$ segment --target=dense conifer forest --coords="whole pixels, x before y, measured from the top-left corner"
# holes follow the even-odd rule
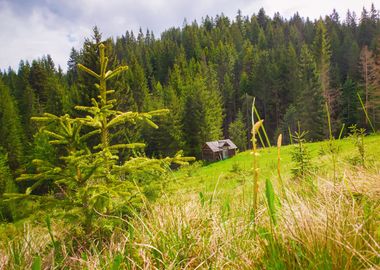
[[[135,32],[129,31],[115,38],[104,37],[98,27],[93,27],[93,36],[86,38],[81,49],[73,49],[68,57],[67,72],[57,67],[50,55],[31,61],[21,61],[17,70],[3,70],[0,75],[0,219],[4,222],[16,222],[26,218],[39,209],[53,206],[65,211],[55,215],[74,221],[79,219],[85,233],[99,232],[103,235],[110,234],[119,224],[106,218],[100,222],[97,217],[133,215],[143,207],[145,199],[140,198],[141,192],[148,198],[157,198],[165,185],[170,170],[201,157],[201,146],[208,141],[231,138],[243,152],[252,146],[251,106],[254,98],[258,114],[262,117],[269,140],[274,144],[281,132],[283,145],[290,144],[290,135],[300,127],[307,132],[302,140],[315,141],[346,135],[348,126],[355,125],[368,131],[380,129],[380,12],[373,6],[363,8],[361,15],[349,11],[345,14],[339,14],[334,10],[330,15],[312,21],[297,13],[290,18],[284,18],[277,12],[272,18],[261,8],[257,14],[244,15],[239,10],[235,18],[218,15],[167,29],[158,37],[150,30]],[[331,122],[326,121],[327,107]]]
[[[67,73],[56,67],[50,56],[28,62],[21,61],[18,70],[8,70],[1,73],[2,107],[6,112],[2,116],[2,130],[2,148],[9,156],[11,169],[15,169],[26,163],[36,141],[36,124],[30,121],[31,117],[47,112],[56,114],[77,113],[73,108],[73,104],[87,105],[96,94],[94,79],[87,74],[79,74],[77,67],[78,62],[97,71],[98,67],[97,52],[99,43],[105,41],[110,67],[125,64],[129,66],[129,71],[119,77],[113,88],[118,98],[117,107],[121,109],[143,111],[164,107],[172,110],[170,119],[159,119],[160,130],[146,132],[142,125],[126,132],[122,131],[112,134],[114,141],[132,141],[137,137],[147,143],[146,154],[158,156],[172,154],[183,148],[188,155],[200,156],[200,145],[206,141],[230,137],[240,141],[243,149],[248,145],[249,132],[243,139],[241,134],[234,133],[230,126],[242,121],[249,131],[249,110],[253,95],[257,98],[257,107],[260,114],[265,120],[268,133],[272,141],[279,132],[288,133],[288,126],[293,130],[299,119],[305,129],[310,131],[309,138],[315,140],[323,138],[327,131],[323,118],[324,102],[327,101],[332,109],[332,118],[338,129],[343,122],[347,125],[354,123],[366,124],[356,94],[360,93],[375,125],[379,125],[380,57],[380,26],[378,10],[373,4],[369,11],[364,8],[360,16],[354,13],[338,14],[334,11],[331,15],[312,22],[297,13],[288,20],[277,13],[271,19],[262,8],[257,14],[245,16],[239,11],[233,20],[222,14],[213,18],[206,16],[202,21],[168,29],[158,38],[150,31],[128,32],[114,39],[103,39],[99,29],[95,26],[93,36],[86,39],[81,50],[72,49],[68,63]]]

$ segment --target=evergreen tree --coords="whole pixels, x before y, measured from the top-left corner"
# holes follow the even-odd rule
[[[12,170],[14,170],[22,164],[24,156],[23,134],[19,116],[17,108],[14,101],[9,92],[9,88],[0,80],[0,139],[1,137],[0,145],[8,154],[9,165]]]
[[[338,61],[339,68],[341,72],[340,77],[345,79],[347,76],[352,78],[356,78],[358,72],[357,65],[359,58],[360,49],[357,42],[354,37],[352,33],[346,29],[343,33],[343,41],[341,46],[339,49]]]
[[[160,127],[157,129],[153,129],[146,127],[142,132],[144,140],[147,144],[146,153],[151,156],[170,156],[175,154],[179,149],[183,149],[184,146],[182,130],[182,106],[181,102],[175,94],[173,89],[169,87],[164,89],[159,82],[158,82],[150,99],[150,103],[148,106],[149,110],[153,110],[164,107],[169,108],[170,112],[170,117],[156,118],[155,123]]]
[[[239,149],[241,151],[245,151],[247,148],[247,143],[246,130],[245,125],[243,119],[243,115],[241,111],[239,111],[237,115],[237,118],[231,123],[230,124],[228,130],[230,138],[236,145]]]
[[[364,89],[364,105],[368,113],[373,117],[375,122],[379,121],[377,118],[379,117],[380,109],[380,68],[376,63],[372,51],[369,50],[367,46],[364,46],[361,51],[360,56],[360,62],[359,62],[362,80],[362,84]],[[367,125],[367,118],[365,118],[365,122]]]
[[[313,48],[314,54],[317,67],[320,78],[321,85],[324,97],[330,108],[331,108],[334,98],[330,84],[330,61],[331,53],[330,44],[329,40],[327,36],[327,31],[325,26],[321,19],[317,24],[315,38],[314,37]]]
[[[163,170],[162,166],[167,166],[172,162],[184,164],[193,158],[183,158],[179,152],[175,157],[162,160],[154,160],[143,157],[130,158],[122,164],[118,164],[118,158],[117,153],[119,149],[131,149],[145,147],[143,143],[132,143],[112,144],[109,134],[114,127],[129,122],[143,121],[157,129],[157,125],[151,121],[153,116],[167,113],[165,109],[152,111],[148,113],[129,112],[123,112],[112,109],[116,101],[108,98],[115,91],[107,89],[107,82],[128,68],[127,66],[121,66],[112,71],[107,69],[108,59],[105,55],[105,45],[99,44],[99,54],[100,72],[98,73],[82,65],[77,66],[82,70],[98,80],[97,87],[99,92],[98,99],[92,98],[92,106],[76,106],[75,108],[86,113],[84,118],[72,118],[68,115],[60,116],[46,113],[41,117],[34,117],[34,120],[46,123],[43,132],[50,137],[49,144],[61,146],[62,154],[60,158],[63,163],[56,165],[50,160],[37,159],[33,161],[37,168],[37,173],[24,174],[19,177],[18,181],[34,181],[33,185],[27,188],[25,194],[6,194],[7,198],[16,200],[32,198],[34,200],[39,200],[43,206],[68,209],[68,215],[72,216],[83,225],[87,233],[91,233],[102,215],[124,215],[130,212],[129,207],[138,207],[136,200],[139,190],[134,187],[132,175],[141,171],[148,171],[159,172]],[[48,196],[36,197],[36,188],[43,186],[47,182],[53,182],[54,186],[53,193],[61,200],[55,200]],[[99,144],[92,147],[86,141],[93,136],[99,137]],[[89,127],[88,131],[82,131],[83,126]],[[100,226],[100,230],[106,226]]]
[[[377,33],[376,25],[376,21],[378,18],[377,12],[374,6],[374,4],[371,8],[372,11],[370,15],[364,6],[361,14],[360,23],[358,27],[358,42],[361,47],[366,46],[370,46],[372,42],[372,41]]]
[[[130,65],[131,69],[127,71],[127,82],[133,96],[133,99],[137,106],[137,110],[142,112],[145,108],[143,107],[147,100],[146,100],[149,92],[145,74],[144,75],[144,70],[138,62],[134,57],[130,63]]]
[[[255,95],[259,114],[264,118],[268,136],[273,140],[279,129],[286,133],[288,125],[292,130],[301,112],[305,122],[309,116],[320,115],[320,106],[316,106],[307,113],[300,101],[313,103],[320,92],[312,89],[322,89],[322,100],[328,101],[333,122],[333,127],[338,129],[340,120],[363,125],[365,120],[362,113],[358,113],[354,99],[357,91],[354,86],[358,86],[369,111],[371,119],[377,127],[380,117],[379,71],[375,71],[380,65],[380,44],[377,40],[380,32],[379,14],[374,5],[364,10],[359,19],[354,12],[349,12],[342,23],[337,12],[316,21],[304,19],[297,13],[288,20],[283,19],[279,13],[270,18],[262,8],[257,15],[243,16],[240,11],[233,20],[222,14],[212,17],[206,16],[200,25],[195,21],[187,23],[181,28],[171,28],[163,32],[157,40],[151,31],[139,31],[136,36],[131,30],[119,37],[103,40],[98,28],[94,27],[92,37],[87,38],[79,50],[71,49],[67,74],[58,69],[49,55],[30,63],[21,61],[17,72],[9,69],[0,75],[8,90],[19,117],[26,140],[21,140],[21,145],[30,153],[33,149],[36,124],[29,118],[48,112],[58,115],[86,116],[86,112],[79,112],[73,109],[74,103],[92,107],[91,98],[98,98],[97,79],[78,70],[77,64],[81,63],[100,74],[99,43],[105,43],[109,69],[113,69],[120,63],[128,63],[131,68],[116,79],[108,82],[108,87],[115,90],[115,108],[119,111],[145,111],[165,107],[171,109],[171,118],[155,118],[161,129],[152,130],[144,124],[126,123],[113,129],[110,135],[111,145],[140,141],[147,143],[146,154],[156,156],[172,154],[184,146],[189,153],[197,153],[204,140],[212,138],[221,138],[220,121],[223,135],[227,135],[230,124],[236,119],[239,111],[243,112],[245,123],[249,126],[249,101]],[[309,46],[319,80],[318,85],[311,79],[301,79],[298,75],[307,73],[300,63],[305,61],[304,45]],[[118,154],[120,163],[144,151],[123,149]],[[89,148],[99,144],[99,137],[94,136],[87,141]],[[12,153],[7,153],[13,171],[15,165]],[[194,123],[184,117],[194,114]],[[82,132],[89,132],[92,128],[83,126]],[[321,138],[318,132],[308,135]],[[206,109],[215,106],[216,112]],[[310,100],[306,98],[308,94],[314,97]],[[360,47],[363,53],[360,61]]]
[[[320,79],[314,59],[307,45],[303,45],[301,52],[299,66],[299,85],[297,103],[297,113],[298,119],[302,124],[303,129],[308,131],[309,138],[316,140],[320,140],[324,138],[325,117],[323,91],[320,83]]]
[[[32,88],[29,82],[30,74],[30,66],[28,62],[24,63],[23,60],[20,64],[18,71],[17,92],[16,99],[18,107],[20,114],[20,118],[23,129],[27,139],[30,141],[32,137],[36,130],[35,124],[30,120],[31,117],[40,113],[39,108],[38,100],[35,92]]]
[[[313,47],[314,54],[323,94],[324,99],[327,104],[329,108],[331,123],[332,128],[334,133],[340,126],[340,118],[339,120],[341,110],[339,101],[340,97],[340,92],[332,87],[331,82],[331,49],[329,37],[328,37],[326,28],[322,20],[319,20],[316,27],[316,33],[314,38]],[[328,131],[326,128],[325,133],[327,137]]]
[[[78,77],[76,82],[77,86],[77,91],[79,94],[79,100],[77,100],[78,103],[83,104],[90,105],[90,100],[95,97],[97,97],[98,90],[95,86],[97,82],[95,78],[94,78],[88,74],[77,71],[77,64],[81,63],[96,72],[100,72],[100,65],[98,57],[99,53],[98,49],[100,44],[102,41],[102,35],[96,25],[93,29],[93,37],[85,39],[83,46],[78,56],[76,53],[72,53],[71,57],[72,63],[70,61],[70,65],[75,67],[71,68],[72,73],[77,74]],[[117,62],[113,47],[112,39],[108,39],[103,42],[105,43],[107,50],[105,52],[108,58],[108,64],[110,68],[115,68]],[[113,88],[112,81],[110,87]],[[77,76],[73,75],[74,79]]]
[[[17,192],[17,187],[15,183],[12,175],[11,170],[8,164],[8,160],[7,155],[1,147],[0,149],[0,221],[11,221],[13,218],[13,214],[15,209],[15,205],[11,203],[7,202],[1,200],[3,196],[4,193],[15,192]]]
[[[200,74],[197,74],[193,82],[186,86],[186,91],[187,93],[184,100],[183,125],[183,132],[186,145],[185,150],[186,148],[188,154],[200,157],[201,147],[205,142],[220,139],[221,135],[222,119],[221,97],[216,90],[216,85],[205,81]]]
[[[351,126],[356,124],[360,122],[360,112],[357,110],[361,107],[359,102],[356,94],[357,90],[357,85],[351,78],[347,78],[342,88],[342,120],[346,125],[347,126]]]

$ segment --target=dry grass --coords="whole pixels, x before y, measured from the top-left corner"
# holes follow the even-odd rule
[[[334,182],[317,176],[313,186],[305,184],[301,193],[297,183],[286,183],[287,200],[280,198],[277,227],[271,225],[264,198],[260,198],[255,232],[249,216],[251,202],[241,200],[239,193],[227,204],[223,197],[216,194],[211,205],[207,202],[202,206],[198,196],[173,197],[168,201],[153,205],[144,211],[144,215],[133,218],[127,231],[115,233],[110,239],[102,243],[95,243],[81,251],[72,249],[66,240],[60,247],[64,259],[59,266],[74,269],[92,269],[111,268],[114,259],[118,254],[122,255],[122,268],[131,269],[308,269],[379,269],[380,254],[379,237],[379,215],[380,211],[379,174],[367,172],[363,170],[346,170],[343,179],[334,186]],[[24,266],[30,267],[35,254],[43,254],[43,261],[46,268],[53,263],[51,244],[47,231],[38,227],[25,226],[24,239],[15,239],[9,242],[7,247],[2,247],[0,257],[6,269],[18,269],[11,267],[15,251],[23,254]],[[66,233],[55,226],[56,235]]]
[[[24,225],[22,232],[14,230],[12,238],[8,237],[6,242],[0,242],[0,269],[30,269],[36,255],[41,255],[44,269],[50,269],[53,264],[56,268],[81,269],[119,269],[380,269],[380,174],[377,165],[370,168],[355,167],[340,162],[335,182],[329,170],[324,174],[314,175],[307,179],[295,181],[289,178],[283,178],[284,185],[275,184],[276,200],[276,226],[271,221],[264,193],[264,186],[261,180],[257,212],[253,223],[251,212],[252,208],[252,182],[244,182],[228,196],[221,189],[225,180],[221,177],[218,181],[214,191],[200,196],[194,193],[179,193],[166,197],[154,204],[147,204],[145,209],[128,220],[124,220],[125,226],[108,238],[99,239],[85,245],[79,240],[73,240],[72,231],[76,229],[55,220],[53,231],[60,245],[55,250],[44,224]],[[12,232],[12,225],[5,231]]]

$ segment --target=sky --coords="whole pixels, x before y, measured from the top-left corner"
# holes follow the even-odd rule
[[[271,17],[278,11],[284,18],[290,18],[297,10],[302,17],[308,17],[313,20],[331,14],[334,7],[343,20],[348,9],[360,16],[363,6],[369,10],[373,1],[379,10],[380,4],[376,5],[377,0],[238,0],[116,0],[0,0],[0,70],[4,70],[10,67],[17,70],[20,60],[32,60],[50,54],[55,64],[66,70],[70,52],[72,47],[80,49],[85,38],[91,36],[93,26],[97,25],[104,38],[121,36],[128,30],[133,30],[136,34],[140,27],[146,32],[147,28],[153,31],[156,37],[159,37],[161,32],[171,27],[182,27],[185,18],[189,23],[195,20],[199,22],[207,15],[212,16],[223,13],[230,18],[234,18],[240,8],[244,16],[250,16],[258,11],[262,6],[265,10],[267,15]]]

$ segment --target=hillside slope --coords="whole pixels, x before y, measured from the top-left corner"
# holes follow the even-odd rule
[[[239,153],[233,157],[228,159],[216,162],[203,166],[196,164],[179,172],[174,174],[176,179],[175,183],[172,187],[173,190],[177,190],[188,192],[212,192],[219,178],[219,190],[235,192],[232,190],[240,186],[243,179],[250,183],[252,176],[252,155],[251,150]],[[327,177],[332,177],[332,167],[331,156],[328,152],[328,141],[307,143],[307,148],[310,152],[312,158],[311,161],[314,167],[314,172]],[[337,159],[337,169],[341,173],[354,165],[354,159],[359,157],[359,153],[354,141],[350,138],[345,138],[335,142],[338,148]],[[259,154],[260,177],[264,182],[267,179],[277,180],[277,147],[272,146],[271,148],[260,149]],[[380,163],[380,135],[365,136],[364,142],[366,161],[369,167],[379,169]],[[291,153],[295,146],[293,145],[281,146],[281,170],[282,178],[287,179],[291,177],[291,170],[294,165],[291,159]]]
[[[0,231],[0,236],[7,242],[0,242],[0,260],[7,269],[28,269],[38,259],[42,260],[44,266],[55,266],[60,269],[321,269],[380,269],[380,158],[380,135],[365,137],[365,167],[354,163],[359,153],[351,138],[335,142],[338,147],[336,178],[334,182],[331,155],[327,153],[328,142],[308,143],[307,148],[311,151],[313,169],[307,177],[295,179],[290,175],[294,165],[290,157],[295,145],[281,147],[281,170],[284,186],[279,185],[277,173],[277,148],[260,149],[259,201],[257,211],[252,210],[252,156],[249,151],[241,153],[230,159],[203,166],[195,164],[171,174],[171,179],[162,184],[163,196],[155,202],[146,201],[140,210],[128,218],[114,217],[122,225],[113,231],[111,236],[84,244],[72,234],[79,228],[55,219],[50,230],[42,223],[25,224],[19,229],[13,225],[3,226]],[[53,245],[50,232],[54,235]]]

